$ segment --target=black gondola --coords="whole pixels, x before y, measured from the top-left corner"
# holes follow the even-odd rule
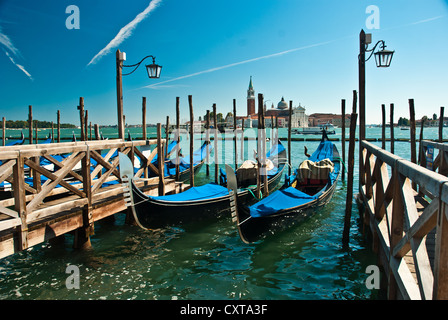
[[[290,226],[296,221],[301,221],[315,212],[318,208],[323,206],[330,202],[335,191],[340,172],[340,160],[339,153],[336,147],[328,138],[325,132],[323,132],[321,141],[316,151],[312,154],[310,158],[302,163],[296,176],[291,184],[283,187],[250,207],[244,204],[236,193],[234,196],[232,215],[233,221],[237,223],[239,234],[243,242],[250,243],[258,240],[267,235]],[[310,177],[303,173],[304,167],[314,164],[320,169],[321,177]],[[236,187],[236,179],[231,168],[226,166],[226,170],[229,178],[229,186],[233,191]],[[318,164],[327,164],[321,166]]]
[[[227,188],[218,184],[212,183],[197,187],[193,187],[181,193],[172,195],[153,197],[145,195],[134,183],[132,165],[128,157],[120,153],[120,172],[123,183],[126,185],[125,200],[128,206],[131,206],[134,217],[138,225],[145,229],[151,229],[163,227],[170,225],[176,225],[194,220],[200,220],[207,217],[218,216],[223,213],[228,212],[231,197]],[[274,153],[271,148],[271,159],[278,158],[278,166],[267,172],[268,176],[268,187],[271,192],[277,188],[281,180],[286,161],[284,156],[284,152]],[[252,201],[254,192],[258,188],[253,186],[251,187],[238,189],[238,195],[241,201]],[[279,150],[278,145],[275,150]]]

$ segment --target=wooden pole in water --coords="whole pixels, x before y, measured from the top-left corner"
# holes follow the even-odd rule
[[[245,121],[243,117],[242,119],[242,123],[241,140],[241,161],[244,162],[244,123]]]
[[[100,135],[99,128],[98,124],[94,124],[94,128],[95,138],[96,140],[100,140]]]
[[[7,145],[6,144],[6,120],[4,116],[2,119],[2,134],[3,146]]]
[[[142,139],[145,140],[147,139],[147,135],[146,118],[146,97],[142,97]]]
[[[180,114],[180,98],[178,97],[176,97],[176,119],[177,139],[177,143],[176,162],[176,181],[179,181],[180,177],[179,163],[180,161]]]
[[[410,117],[410,132],[411,152],[411,162],[415,163],[417,162],[416,151],[416,131],[415,114],[414,103],[414,99],[409,99]]]
[[[193,154],[194,134],[194,119],[193,110],[192,97],[190,94],[188,97],[190,113],[190,183],[191,187],[194,187],[194,171]]]
[[[391,153],[394,153],[394,105],[392,102],[390,105],[390,139],[391,149]]]
[[[439,142],[443,143],[443,128],[444,112],[444,106],[440,107],[440,111],[439,124]]]
[[[267,176],[267,167],[266,160],[267,162],[266,155],[267,154],[266,147],[266,133],[265,116],[264,107],[262,109],[262,133],[263,137],[262,142],[262,155],[261,153],[262,159],[262,165],[263,171],[262,169],[263,175],[264,191],[264,195],[265,197],[269,195],[268,181]],[[264,106],[264,102],[263,105]]]
[[[385,104],[380,105],[382,106],[382,149],[385,150],[386,148],[385,134],[386,128],[386,117]]]
[[[292,121],[291,123],[292,115],[292,101],[290,101],[289,109],[288,128],[288,164],[289,162],[288,171],[288,175],[291,175],[291,165],[292,167],[291,158],[291,135]]]
[[[259,197],[261,192],[261,168],[262,164],[261,159],[261,142],[262,138],[261,129],[262,127],[261,122],[261,118],[263,107],[263,98],[262,94],[258,94],[258,110],[257,117],[258,115],[257,134],[257,197]]]
[[[35,122],[35,144],[38,144],[38,132],[37,119]]]
[[[85,128],[84,126],[85,134],[84,132],[85,141],[89,140],[88,139],[88,110],[85,110],[85,117],[84,122]]]
[[[236,116],[236,99],[233,99],[233,107],[234,125],[234,155],[235,167],[235,171],[238,167],[238,159],[237,140],[237,121]]]
[[[354,98],[353,109],[351,114],[350,127],[349,148],[348,161],[347,165],[348,169],[347,186],[347,190],[346,205],[344,223],[343,236],[342,241],[344,246],[347,246],[349,241],[350,225],[353,197],[353,191],[354,169],[354,160],[355,146],[356,124],[357,120],[356,105],[356,91],[354,91]]]
[[[342,181],[345,181],[345,157],[346,159],[345,150],[345,111],[346,103],[345,99],[342,99],[341,102],[341,116],[342,114],[341,120],[342,130],[341,134],[342,154],[343,165],[342,168]]]
[[[169,137],[169,133],[170,135],[169,129],[170,123],[169,116],[167,116],[166,119],[165,137],[166,138],[165,151],[165,159],[168,155],[168,151]]]
[[[211,147],[210,146],[210,112],[208,109],[206,112],[206,140],[207,148]],[[209,176],[210,172],[209,163],[209,152],[207,152],[206,155],[206,176]],[[207,151],[209,150],[208,148]]]
[[[158,159],[159,176],[158,195],[161,196],[165,195],[164,171],[164,165],[163,148],[161,136],[162,136],[161,129],[161,123],[157,123],[157,148],[158,156],[157,161]]]
[[[218,136],[217,121],[216,104],[213,104],[212,109],[213,109],[214,125],[214,145],[215,165],[215,183],[218,183],[218,169],[219,171],[218,164],[218,140],[217,142]]]
[[[79,104],[78,109],[80,113],[80,119],[81,137],[81,141],[85,141],[84,128],[84,98],[82,97],[80,97],[80,101]]]
[[[33,144],[33,122],[32,111],[32,107],[33,106],[29,105],[28,123],[29,125],[29,144]]]
[[[59,144],[60,140],[60,110],[57,110],[57,141]]]

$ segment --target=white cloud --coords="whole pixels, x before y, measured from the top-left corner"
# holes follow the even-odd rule
[[[146,9],[137,15],[132,21],[122,28],[114,38],[99,52],[92,58],[88,65],[95,64],[103,56],[109,53],[113,49],[117,47],[127,38],[132,35],[132,32],[140,22],[146,18],[150,13],[158,7],[162,0],[152,0]]]
[[[10,51],[14,56],[15,57],[20,57],[20,53],[19,51],[14,45],[11,40],[7,35],[3,33],[2,27],[0,25],[0,44],[6,48],[7,50],[3,49],[6,55],[15,66],[16,66],[23,72],[32,80],[34,80],[33,79],[29,72],[25,69],[23,65],[18,64],[14,59],[12,55],[7,51]]]
[[[6,50],[5,52],[6,56],[10,59],[11,62],[15,65],[23,72],[32,80],[33,80],[32,76],[30,74],[24,67],[25,66],[19,65],[21,64],[16,63],[9,53]]]
[[[171,79],[167,80],[154,84],[142,87],[143,88],[148,88],[155,89],[160,88],[162,84],[171,82],[200,75],[202,74],[209,73],[236,66],[257,61],[271,58],[284,55],[290,53],[307,49],[324,45],[329,44],[339,40],[332,40],[330,41],[322,42],[310,45],[292,49],[272,54],[254,58],[234,63],[205,70]]]

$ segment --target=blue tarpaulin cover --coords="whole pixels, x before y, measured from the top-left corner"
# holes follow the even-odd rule
[[[218,185],[214,183],[210,183],[205,185],[191,188],[185,191],[178,194],[166,195],[167,196],[149,197],[155,200],[174,201],[172,202],[183,201],[190,201],[207,199],[211,199],[229,195],[228,189],[222,186]]]
[[[333,161],[333,150],[334,146],[332,142],[330,141],[322,141],[319,145],[315,152],[310,156],[308,160],[315,162],[317,162],[327,158]]]
[[[292,187],[282,190],[278,190],[273,193],[267,197],[263,199],[254,205],[250,207],[250,215],[253,217],[258,217],[267,216],[275,213],[282,209],[295,207],[309,202],[317,198],[315,196],[311,196]]]

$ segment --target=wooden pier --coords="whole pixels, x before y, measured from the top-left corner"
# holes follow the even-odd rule
[[[426,141],[420,143],[420,165],[401,158],[364,140],[360,144],[361,151],[359,200],[363,206],[364,222],[369,228],[373,237],[373,250],[378,253],[378,261],[384,272],[387,282],[388,299],[448,299],[448,144]],[[431,164],[432,170],[427,168],[427,159],[428,151],[437,150],[438,154]]]
[[[0,202],[0,258],[2,258],[35,245],[71,232],[75,235],[75,247],[90,246],[90,237],[94,232],[95,222],[113,215],[126,209],[123,197],[123,191],[119,171],[119,157],[115,156],[117,151],[127,154],[134,162],[137,170],[135,176],[139,178],[138,184],[147,194],[156,195],[177,192],[187,186],[170,179],[163,178],[163,161],[158,162],[159,171],[151,162],[157,154],[163,153],[166,139],[161,139],[161,128],[159,123],[158,130],[158,139],[134,141],[114,140],[103,140],[0,147],[0,181],[5,187],[10,186],[10,191],[2,191],[3,196]],[[148,168],[160,176],[148,178]],[[165,157],[158,157],[159,161]],[[42,163],[43,158],[47,163]]]

